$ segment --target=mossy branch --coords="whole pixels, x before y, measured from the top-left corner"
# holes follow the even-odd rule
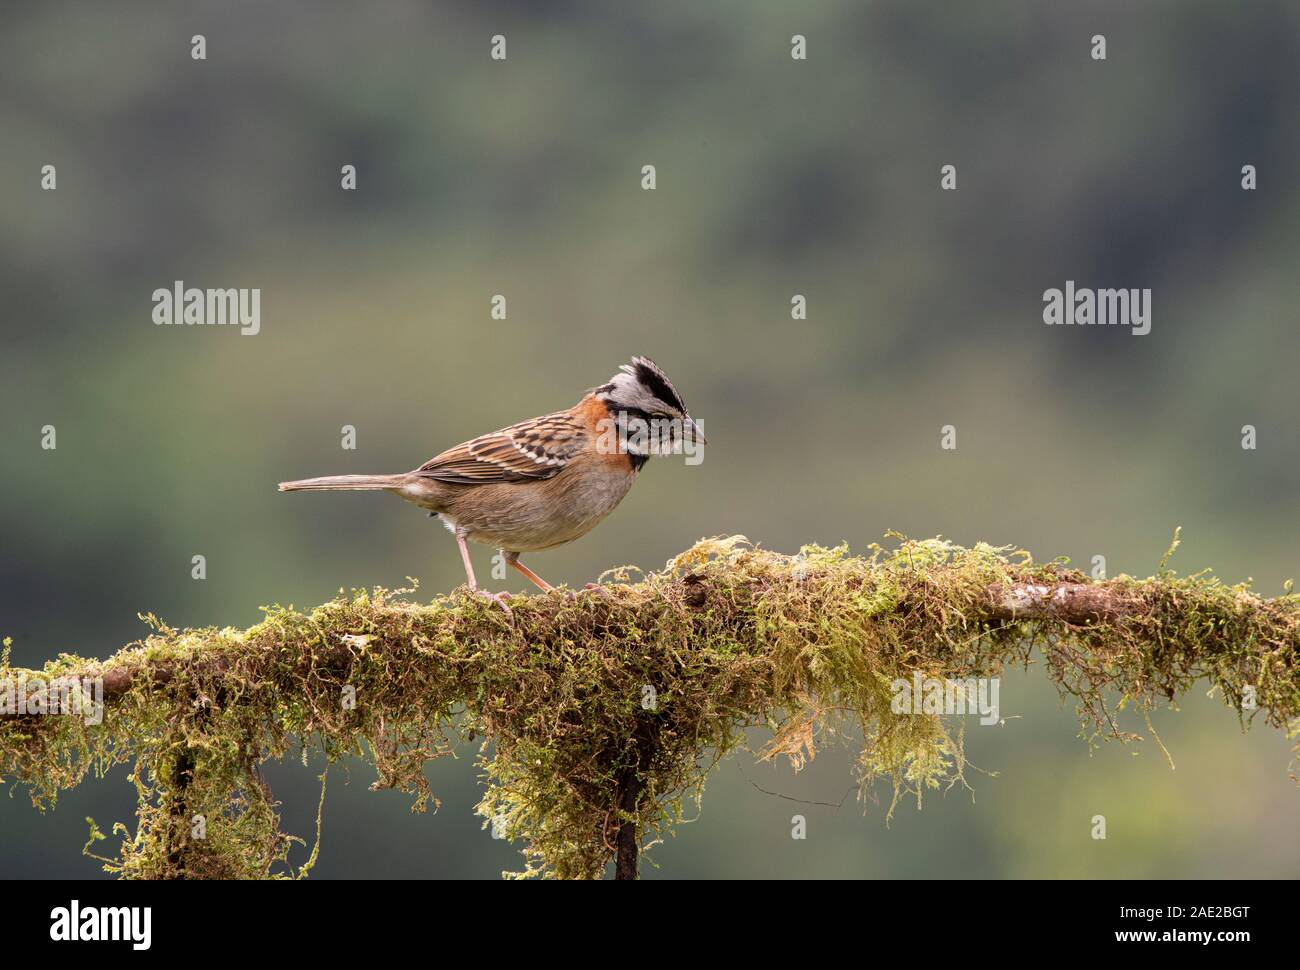
[[[617,855],[620,876],[634,875],[640,849],[669,831],[719,759],[746,742],[746,729],[765,725],[774,736],[763,753],[803,764],[823,735],[854,724],[861,735],[860,792],[887,776],[897,797],[956,782],[962,775],[961,733],[944,714],[894,710],[896,680],[996,678],[1008,664],[1026,666],[1040,653],[1056,686],[1075,698],[1090,739],[1138,737],[1119,728],[1119,711],[1171,703],[1203,678],[1248,722],[1257,717],[1295,737],[1300,722],[1300,595],[1267,599],[1203,573],[1179,578],[1161,566],[1158,576],[1095,581],[1059,562],[1036,564],[1021,550],[896,537],[890,550],[873,544],[869,557],[810,545],[793,557],[751,547],[743,538],[705,540],[637,583],[620,572],[600,591],[514,598],[510,617],[488,602],[458,593],[423,605],[402,598],[414,591],[354,591],[306,612],[275,606],[251,629],[175,630],[148,616],[155,632],[100,663],[65,654],[38,672],[0,664],[0,689],[76,677],[101,684],[106,712],[100,724],[24,709],[0,717],[0,777],[25,783],[40,808],[93,772],[131,761],[140,802],[135,830],[115,825],[122,844],[105,868],[126,877],[255,877],[303,875],[288,862],[295,839],[280,832],[276,803],[260,777],[259,765],[287,753],[364,756],[376,766],[378,786],[411,791],[417,811],[434,801],[423,770],[428,760],[449,754],[455,737],[485,737],[480,756],[488,787],[478,810],[503,835],[524,840],[525,874],[597,878]],[[92,824],[91,844],[106,837]]]

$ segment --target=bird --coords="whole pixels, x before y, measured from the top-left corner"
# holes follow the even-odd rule
[[[280,482],[278,491],[351,490],[386,491],[415,504],[440,519],[456,538],[471,593],[488,598],[511,614],[505,594],[482,590],[476,580],[467,542],[498,547],[507,563],[547,594],[554,588],[520,561],[520,554],[554,548],[585,536],[621,502],[651,456],[677,453],[707,444],[701,423],[692,418],[679,392],[662,369],[647,356],[635,356],[608,381],[587,391],[573,407],[526,420],[451,447],[410,472],[383,475],[349,474]]]

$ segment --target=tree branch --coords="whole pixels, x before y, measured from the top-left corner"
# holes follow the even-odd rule
[[[984,599],[970,615],[975,622],[1010,622],[1028,620],[1053,620],[1072,625],[1087,625],[1128,615],[1136,609],[1147,609],[1116,590],[1086,583],[1064,582],[1051,585],[1035,583],[1016,583],[988,586]],[[125,695],[135,686],[163,687],[171,683],[178,668],[195,669],[196,657],[146,659],[130,646],[107,662],[90,662],[57,671],[57,677],[102,682],[102,697],[109,702]],[[676,582],[676,598],[694,610],[703,609],[707,602],[707,586],[702,576],[689,575]],[[346,649],[319,650],[317,660],[325,668],[347,666],[351,657]],[[228,658],[216,652],[197,662],[198,667],[219,673],[228,667]],[[558,614],[568,606],[554,598],[534,597],[545,611]],[[7,677],[43,678],[43,672],[8,667]],[[482,624],[466,616],[464,624],[468,636]],[[14,711],[0,709],[0,718],[17,716]]]
[[[261,876],[294,869],[258,764],[300,746],[329,758],[362,752],[377,768],[376,786],[410,790],[419,809],[430,801],[424,763],[449,752],[454,737],[485,735],[493,742],[482,758],[488,786],[479,813],[525,843],[526,874],[596,877],[613,860],[618,878],[635,878],[640,846],[672,826],[684,795],[699,792],[715,759],[746,743],[746,728],[767,723],[775,730],[767,755],[785,754],[800,764],[825,720],[849,717],[864,738],[863,785],[885,776],[904,792],[961,776],[960,739],[942,715],[894,709],[891,684],[914,677],[988,678],[1042,655],[1048,674],[1075,702],[1095,737],[1131,738],[1112,719],[1106,695],[1146,711],[1207,679],[1246,723],[1258,716],[1279,729],[1300,725],[1300,596],[1267,599],[1204,574],[1096,581],[1057,563],[1041,565],[1013,550],[905,540],[864,558],[810,546],[794,558],[756,549],[735,538],[703,541],[642,581],[568,598],[564,593],[514,598],[510,617],[482,599],[457,593],[421,606],[384,590],[355,592],[304,613],[275,606],[250,630],[175,630],[164,626],[102,662],[64,655],[40,671],[0,666],[0,775],[28,784],[38,805],[81,781],[89,769],[134,759],[141,788],[137,827],[112,870],[123,876]],[[19,704],[18,683],[30,689],[64,677],[102,684],[104,721],[48,716],[49,705]],[[176,801],[165,796],[183,778],[185,812],[202,813],[209,827],[201,852],[175,853]]]

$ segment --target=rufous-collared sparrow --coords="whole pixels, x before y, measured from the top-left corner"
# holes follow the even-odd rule
[[[509,611],[504,597],[478,588],[466,541],[499,547],[507,562],[545,592],[553,588],[519,561],[520,553],[553,548],[584,536],[620,503],[649,457],[706,444],[701,427],[690,417],[684,401],[660,367],[646,357],[635,357],[606,383],[591,390],[570,409],[537,417],[457,445],[410,472],[390,475],[340,475],[279,483],[279,490],[385,490],[436,514],[455,535],[471,591],[490,598]]]

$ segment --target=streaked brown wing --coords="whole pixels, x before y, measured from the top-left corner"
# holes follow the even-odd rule
[[[422,465],[415,473],[448,483],[478,484],[546,479],[555,475],[581,450],[585,442],[586,431],[580,421],[565,411],[519,423],[451,448]]]

